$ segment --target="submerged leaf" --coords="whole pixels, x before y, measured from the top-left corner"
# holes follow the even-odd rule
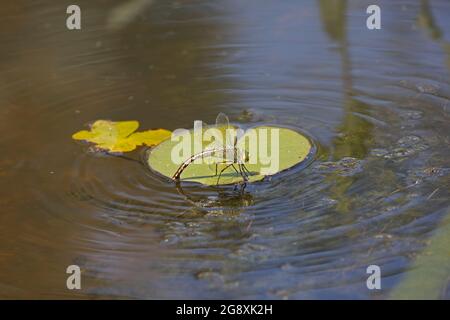
[[[72,135],[72,138],[76,140],[83,140],[95,143],[97,148],[113,152],[128,152],[134,150],[137,146],[144,145],[150,146],[158,144],[169,137],[171,133],[170,131],[163,129],[148,130],[148,131],[133,133],[139,126],[139,121],[126,121],[116,122],[104,120],[97,120],[91,127],[91,131],[82,130]]]
[[[411,268],[406,272],[401,282],[391,291],[390,298],[398,300],[429,299],[436,299],[445,298],[445,294],[448,288],[450,277],[450,252],[449,248],[450,238],[450,211],[447,211],[447,215],[443,219],[440,224],[438,229],[433,234],[424,250],[417,256]]]

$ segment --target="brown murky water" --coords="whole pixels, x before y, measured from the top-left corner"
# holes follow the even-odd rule
[[[0,298],[10,298],[385,298],[402,280],[431,235],[442,226],[441,221],[449,208],[450,50],[450,3],[446,1],[378,1],[382,9],[382,30],[370,32],[365,26],[367,1],[144,1],[76,1],[82,11],[82,31],[66,30],[66,8],[73,1],[4,1],[0,9],[0,226]],[[129,156],[137,161],[95,154],[70,139],[72,134],[96,119],[139,120],[142,128],[164,127],[171,130],[191,126],[196,118],[211,123],[219,112],[226,112],[232,121],[247,123],[272,123],[293,126],[308,132],[319,148],[313,164],[302,170],[292,170],[261,183],[250,184],[243,196],[226,187],[220,190],[188,185],[188,198],[179,193],[172,183],[154,175],[142,164],[140,151]],[[66,267],[75,263],[82,268],[82,290],[72,292],[66,288]],[[382,267],[382,290],[369,291],[366,286],[366,268],[373,263]]]

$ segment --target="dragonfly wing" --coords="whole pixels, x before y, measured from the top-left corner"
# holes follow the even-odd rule
[[[208,150],[216,150],[213,155],[211,155],[208,160],[209,167],[212,172],[216,172],[217,167],[222,165],[228,157],[227,150],[228,147],[226,143],[227,139],[227,134],[229,126],[229,120],[227,116],[223,113],[219,113],[216,118],[216,122],[214,128],[220,131],[221,135],[221,139],[216,140],[207,147]]]
[[[219,113],[216,119],[216,127],[221,133],[221,140],[213,144],[213,150],[215,147],[216,151],[209,160],[209,167],[211,171],[215,173],[228,165],[239,161],[239,154],[235,155],[235,152],[239,152],[236,148],[237,142],[237,132],[234,127],[230,125],[228,117],[223,113]]]
[[[228,116],[221,112],[217,115],[216,120],[216,126],[220,128],[221,127],[228,128],[229,126],[229,121]]]
[[[236,130],[230,125],[228,117],[222,112],[217,115],[216,121],[216,126],[221,130],[223,139],[223,147],[227,148],[223,156],[227,162],[234,161],[234,150],[236,143]]]

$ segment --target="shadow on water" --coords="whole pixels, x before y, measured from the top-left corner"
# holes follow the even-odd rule
[[[285,299],[310,298],[388,298],[409,271],[433,234],[445,229],[450,185],[448,140],[450,91],[448,37],[450,25],[444,14],[450,11],[447,1],[421,1],[383,2],[382,31],[368,31],[365,27],[365,6],[350,1],[262,2],[256,0],[175,2],[138,0],[122,1],[78,1],[83,13],[82,31],[71,32],[65,28],[65,5],[46,0],[29,2],[19,0],[2,3],[0,26],[0,145],[4,155],[0,160],[0,296],[22,298],[74,297],[93,298],[262,298]],[[84,144],[77,144],[69,137],[83,126],[97,119],[139,120],[142,128],[190,128],[196,119],[211,123],[219,111],[229,114],[230,120],[252,125],[264,123],[284,125],[308,132],[318,146],[315,160],[310,166],[289,170],[259,183],[250,183],[242,194],[231,187],[217,188],[186,184],[181,191],[172,182],[155,175],[142,163],[139,151],[125,155],[132,161],[93,152]],[[67,265],[78,264],[83,270],[83,290],[75,292],[65,289]],[[366,290],[366,267],[372,263],[381,266],[383,291]]]

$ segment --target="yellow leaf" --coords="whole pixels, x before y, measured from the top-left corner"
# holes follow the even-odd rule
[[[95,143],[98,148],[112,152],[128,152],[134,150],[137,146],[145,144],[149,146],[157,144],[163,140],[170,136],[171,132],[163,129],[150,130],[142,132],[133,133],[139,126],[138,121],[126,121],[116,122],[104,120],[97,120],[91,127],[91,131],[82,130],[72,135],[72,138],[76,140],[83,140]]]

